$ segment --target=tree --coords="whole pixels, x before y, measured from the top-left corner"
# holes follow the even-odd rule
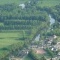
[[[41,60],[45,60],[47,59],[43,56],[39,59]]]

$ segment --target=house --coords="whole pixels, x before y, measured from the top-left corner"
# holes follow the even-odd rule
[[[23,50],[18,53],[18,57],[22,58],[23,57],[29,53],[29,51],[27,50]]]
[[[60,52],[58,52],[58,57],[57,55],[58,59],[59,60],[60,58]]]
[[[30,46],[30,49],[34,49],[38,47],[37,45],[34,45]]]
[[[57,42],[56,46],[55,44],[54,46],[55,48],[60,49],[60,42]]]
[[[25,8],[25,4],[19,4],[20,8],[21,6],[23,10]]]
[[[58,51],[58,49],[57,49],[53,47],[52,46],[51,51]]]
[[[22,60],[19,58],[12,58],[9,60]]]
[[[22,60],[22,59],[17,57],[11,56],[13,57],[9,57],[9,60]]]
[[[57,57],[53,57],[55,58],[52,58],[52,60],[57,60]]]
[[[57,37],[58,36],[54,35],[53,38],[56,39]]]
[[[60,60],[60,52],[58,52],[57,59],[55,60]]]
[[[46,60],[52,60],[50,59],[54,60],[58,60],[57,57],[53,57],[55,58],[49,58]]]

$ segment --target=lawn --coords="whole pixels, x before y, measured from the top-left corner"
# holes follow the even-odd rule
[[[54,6],[60,4],[60,0],[40,0],[39,2],[38,0],[37,6],[43,7],[47,6],[48,7]]]

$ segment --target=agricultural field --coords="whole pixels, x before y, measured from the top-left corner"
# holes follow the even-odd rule
[[[17,40],[19,41],[12,39],[7,38],[5,39],[0,39],[0,52],[2,48],[6,48],[11,45],[14,44],[21,42],[22,41]]]
[[[44,7],[50,7],[55,6],[59,4],[60,4],[60,0],[40,0],[39,2],[38,0],[37,6]]]
[[[5,39],[0,39],[0,49],[8,46],[16,43],[21,42],[13,39],[7,39],[9,38]]]
[[[4,57],[5,55],[9,54],[10,51],[9,51],[11,48],[15,49],[14,46],[14,45],[18,44],[19,43],[20,44],[24,41],[18,40],[15,39],[18,37],[16,32],[16,34],[10,33],[0,33],[0,58]],[[11,46],[12,44],[13,46]],[[8,48],[9,50],[7,50]],[[13,37],[12,38],[12,36],[13,36]]]
[[[5,55],[9,54],[10,51],[5,49],[11,49],[11,48],[15,49],[14,46],[14,45],[18,46],[15,44],[19,44],[18,43],[22,45],[21,43],[24,42],[18,38],[24,37],[23,36],[22,31],[15,31],[17,30],[13,31],[8,31],[4,30],[6,31],[0,32],[0,58],[5,56]],[[25,34],[25,36],[26,36],[26,35]]]

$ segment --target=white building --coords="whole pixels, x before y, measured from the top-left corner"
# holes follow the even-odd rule
[[[25,4],[19,4],[20,8],[21,6],[23,10],[25,8]]]
[[[58,38],[56,37],[58,36],[54,35],[54,39]]]
[[[9,58],[9,60],[21,60],[23,59],[17,58]]]
[[[21,60],[23,59],[16,57],[13,56],[9,57],[9,60]]]

